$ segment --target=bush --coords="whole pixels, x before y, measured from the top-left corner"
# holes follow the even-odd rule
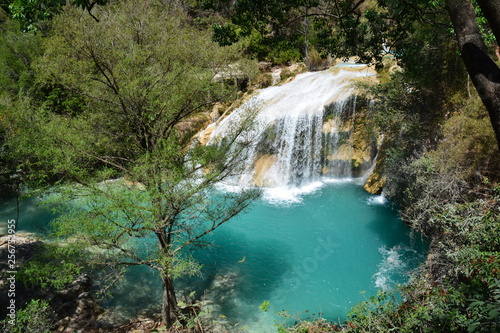
[[[15,320],[13,325],[9,318],[8,318],[1,322],[1,327],[3,328],[3,332],[8,333],[48,333],[52,332],[53,326],[52,320],[50,319],[52,311],[48,302],[45,300],[33,299],[24,308],[17,311]]]
[[[277,45],[273,47],[269,54],[269,58],[276,64],[284,65],[289,63],[299,61],[302,57],[300,50],[292,43],[288,41],[280,41]]]
[[[307,63],[308,70],[313,71],[322,70],[329,66],[329,60],[325,58],[323,58],[319,52],[314,48],[312,48],[309,52],[308,56]]]

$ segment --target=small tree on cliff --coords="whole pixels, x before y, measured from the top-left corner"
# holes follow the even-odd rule
[[[244,138],[246,123],[217,145],[205,146],[191,142],[194,130],[207,120],[199,112],[228,94],[228,89],[219,83],[214,83],[213,78],[219,71],[229,72],[228,64],[240,57],[236,48],[222,48],[211,42],[209,34],[191,27],[183,13],[158,2],[121,1],[93,11],[99,21],[74,8],[68,8],[53,21],[52,35],[47,41],[46,52],[37,65],[40,83],[78,94],[78,107],[72,112],[55,112],[46,105],[36,108],[20,104],[15,116],[19,121],[13,127],[16,144],[27,157],[26,163],[32,163],[51,177],[79,183],[83,186],[68,186],[65,193],[80,197],[78,208],[55,221],[54,230],[58,236],[72,238],[72,244],[106,250],[93,252],[92,262],[114,265],[146,265],[160,272],[163,286],[162,321],[170,327],[177,319],[177,302],[172,278],[192,269],[193,262],[182,255],[183,250],[202,241],[202,237],[243,211],[259,194],[253,190],[243,190],[237,193],[221,193],[214,190],[216,184],[236,173],[250,140]],[[121,177],[125,180],[102,181]]]

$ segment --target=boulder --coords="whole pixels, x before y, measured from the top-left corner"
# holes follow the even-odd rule
[[[368,178],[364,185],[364,189],[369,193],[378,195],[382,193],[383,188],[385,187],[386,181],[386,177],[376,172],[372,172]]]

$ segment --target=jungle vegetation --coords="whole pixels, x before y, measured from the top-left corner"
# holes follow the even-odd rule
[[[0,7],[0,182],[3,194],[17,193],[25,186],[41,190],[56,185],[79,184],[77,188],[65,187],[64,200],[85,194],[90,211],[70,211],[53,224],[57,236],[78,239],[73,254],[92,245],[121,255],[89,257],[87,269],[93,265],[147,265],[161,272],[164,295],[162,320],[168,328],[179,320],[179,308],[171,280],[180,274],[195,273],[197,266],[181,253],[184,247],[195,243],[204,235],[244,210],[259,193],[250,191],[213,198],[206,193],[217,181],[238,172],[238,163],[249,140],[242,140],[247,128],[236,129],[233,137],[217,146],[185,149],[196,129],[206,123],[206,114],[215,103],[235,100],[240,87],[212,82],[214,75],[233,63],[249,76],[250,86],[264,79],[254,73],[257,60],[279,65],[301,61],[314,71],[323,60],[356,56],[358,61],[373,64],[379,71],[380,83],[366,88],[366,94],[374,100],[373,117],[378,131],[385,134],[383,174],[387,177],[385,192],[399,208],[404,222],[431,242],[428,258],[401,292],[403,301],[399,303],[392,294],[383,293],[355,306],[345,323],[327,323],[323,320],[303,321],[292,327],[280,326],[281,331],[410,332],[494,332],[500,330],[500,105],[499,78],[500,4],[487,0],[292,0],[199,0],[115,1],[1,0]],[[158,245],[153,251],[139,255],[129,242],[150,233],[156,234]],[[127,181],[111,187],[104,181],[121,177]],[[39,269],[41,278],[54,279],[49,272]],[[241,144],[235,152],[228,147],[233,141]],[[198,170],[204,170],[201,183]],[[149,202],[147,207],[135,203]]]

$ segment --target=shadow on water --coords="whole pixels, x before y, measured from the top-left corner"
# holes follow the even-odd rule
[[[48,223],[56,217],[56,216],[40,204],[40,199],[35,197],[23,198],[19,198],[18,204],[16,197],[12,197],[0,200],[0,214],[3,218],[0,222],[0,234],[5,234],[7,231],[7,219],[16,219],[16,232],[30,232],[42,234],[46,234],[48,231]]]
[[[206,240],[214,244],[201,248],[193,248],[190,252],[197,261],[203,264],[201,277],[182,278],[175,281],[178,301],[195,290],[195,299],[203,298],[216,316],[223,315],[242,322],[247,321],[259,312],[258,306],[265,300],[269,299],[281,278],[283,273],[290,270],[291,264],[278,254],[289,252],[289,247],[278,240],[261,240],[253,243],[245,234],[233,231],[217,230],[213,235],[209,235]],[[158,315],[161,308],[161,282],[158,272],[145,266],[129,267],[123,279],[110,290],[111,296],[104,306],[114,309],[112,321],[121,321],[139,315]],[[248,307],[250,311],[242,312],[242,308]]]
[[[116,323],[126,323],[129,319],[142,315],[154,317],[160,313],[161,307],[161,280],[158,272],[146,266],[134,266],[128,268],[123,278],[116,282],[109,291],[111,295],[102,304],[104,307],[112,310],[108,315],[110,316],[109,321]]]
[[[190,279],[191,285],[196,285],[198,291],[204,291],[207,301],[217,303],[215,311],[228,317],[242,319],[242,317],[250,317],[259,312],[258,307],[264,300],[269,299],[277,287],[282,278],[283,274],[291,269],[291,263],[281,254],[290,252],[290,247],[280,240],[263,238],[253,241],[242,232],[219,230],[210,237],[210,241],[217,245],[194,251],[193,256],[199,261],[203,263],[203,279],[194,280]],[[245,313],[240,310],[248,306],[251,310]]]
[[[390,203],[379,203],[377,204],[370,204],[370,208],[372,211],[372,218],[367,221],[366,227],[373,232],[384,245],[390,248],[400,245],[403,243],[407,246],[412,248],[421,254],[427,250],[427,241],[420,235],[412,234],[411,228],[405,225],[397,213],[397,208],[391,206]],[[360,197],[362,197],[362,193],[360,193]]]

